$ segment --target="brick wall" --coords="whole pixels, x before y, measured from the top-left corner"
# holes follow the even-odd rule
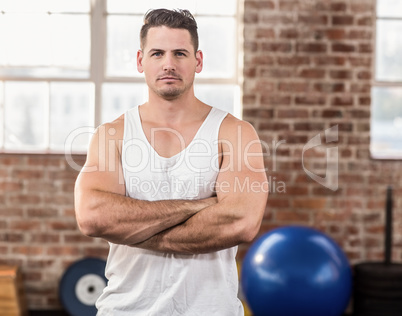
[[[393,260],[402,262],[402,167],[400,161],[380,161],[371,159],[369,151],[371,65],[373,56],[374,16],[374,0],[289,0],[253,1],[245,0],[244,118],[254,124],[265,146],[268,174],[271,184],[271,193],[261,233],[278,226],[293,224],[309,225],[320,229],[335,238],[347,253],[352,263],[368,260],[381,260],[383,256],[384,205],[386,186],[392,184],[395,190],[394,213],[394,237]],[[0,160],[0,263],[17,264],[22,266],[30,309],[56,308],[60,307],[57,294],[58,282],[65,268],[72,262],[84,256],[106,256],[107,246],[105,242],[84,237],[77,231],[73,206],[73,187],[77,172],[70,168],[62,155],[3,155]],[[324,178],[326,170],[326,149],[337,146],[339,157],[338,189],[333,191],[312,180],[302,167]],[[338,126],[338,142],[325,144],[324,130]],[[322,145],[303,152],[304,145],[317,134],[321,134]],[[240,246],[240,257],[244,255],[247,245]],[[82,164],[84,157],[74,157],[77,164]],[[335,165],[331,165],[329,174],[334,176]]]
[[[78,173],[69,166],[63,155],[9,155],[1,154],[0,159],[0,264],[15,264],[22,267],[25,288],[30,309],[43,309],[60,308],[58,296],[58,283],[65,269],[73,262],[85,256],[107,257],[107,246],[106,242],[85,237],[78,231],[74,215],[73,196],[74,183]],[[84,160],[82,156],[73,158],[76,163],[82,165]]]
[[[294,224],[310,225],[318,228],[335,238],[346,252],[353,263],[364,260],[381,260],[383,256],[383,242],[385,193],[387,185],[393,185],[395,191],[394,212],[394,237],[393,260],[402,262],[402,223],[401,219],[402,197],[402,161],[380,161],[371,159],[369,150],[370,134],[370,86],[372,75],[373,44],[375,17],[375,0],[282,0],[262,1],[245,0],[244,118],[254,124],[261,138],[267,145],[266,164],[271,181],[271,193],[263,225],[262,232],[281,225]],[[333,191],[312,180],[302,167],[324,178],[326,170],[326,149],[337,146],[339,156],[338,171],[338,189]],[[338,129],[338,142],[325,144],[324,131],[336,125]],[[304,147],[316,134],[321,134],[322,145],[303,152]],[[334,164],[328,174],[335,176]]]

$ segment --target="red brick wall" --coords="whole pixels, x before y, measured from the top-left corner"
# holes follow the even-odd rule
[[[352,263],[368,260],[379,260],[383,258],[384,201],[387,184],[393,185],[395,190],[394,213],[394,237],[393,260],[402,262],[402,165],[400,161],[371,160],[369,150],[370,108],[370,83],[372,76],[374,21],[374,0],[291,0],[253,1],[245,0],[244,118],[254,124],[270,155],[265,158],[271,185],[271,193],[261,233],[278,226],[293,224],[309,225],[320,229],[335,238],[347,253]],[[106,256],[107,244],[103,241],[86,238],[79,233],[74,219],[73,188],[77,174],[66,162],[64,156],[50,155],[4,155],[0,156],[0,263],[17,264],[22,266],[30,309],[59,308],[57,289],[61,275],[70,263],[85,256]],[[339,189],[333,191],[313,181],[303,170],[302,155],[305,144],[316,135],[337,124],[339,131],[339,140],[331,146],[337,146],[339,154]],[[304,166],[321,176],[325,176],[327,145],[304,152]],[[240,258],[247,249],[247,244],[240,247]],[[82,164],[84,157],[75,157],[77,163]]]
[[[393,260],[402,262],[402,223],[401,219],[402,197],[402,161],[380,161],[371,159],[369,150],[370,134],[370,95],[375,26],[375,0],[280,0],[262,1],[245,0],[244,118],[253,123],[263,141],[270,146],[266,162],[272,190],[261,232],[277,226],[292,224],[310,225],[318,228],[335,238],[347,253],[352,263],[365,260],[381,260],[383,256],[383,243],[385,192],[388,184],[394,186],[394,237]],[[304,157],[304,163],[307,168],[321,176],[325,175],[326,162],[325,151],[332,146],[338,146],[339,162],[338,190],[333,191],[313,181],[303,169],[303,146],[319,132],[324,143],[324,130],[338,125],[338,142],[306,151]],[[286,192],[273,190],[275,185],[284,184]]]
[[[58,297],[58,285],[61,277],[67,266],[76,260],[85,256],[94,256],[107,257],[107,246],[106,242],[85,237],[78,231],[74,215],[73,196],[74,183],[78,173],[70,168],[63,155],[9,155],[1,154],[0,159],[0,264],[15,264],[22,267],[25,288],[30,309],[43,309],[60,308]],[[85,157],[74,157],[74,161],[82,165]]]

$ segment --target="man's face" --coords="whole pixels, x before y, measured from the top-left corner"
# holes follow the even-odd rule
[[[199,73],[202,69],[203,56],[201,50],[194,54],[194,48],[192,44],[190,33],[184,29],[174,29],[163,26],[159,27],[154,27],[149,29],[143,49],[137,52],[137,68],[140,73],[144,72],[146,81],[151,91],[162,98],[169,100],[175,99],[190,91],[192,92],[195,73]]]

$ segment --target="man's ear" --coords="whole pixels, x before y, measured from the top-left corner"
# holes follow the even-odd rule
[[[138,50],[137,53],[137,69],[139,73],[143,73],[143,65],[142,67],[143,54],[142,50]]]
[[[196,53],[196,62],[197,60],[196,69],[196,73],[200,73],[202,71],[203,67],[203,54],[201,50],[198,50]]]

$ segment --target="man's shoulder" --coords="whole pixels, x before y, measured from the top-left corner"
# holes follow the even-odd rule
[[[124,134],[124,114],[114,120],[109,122],[104,123],[97,127],[95,133],[102,135],[107,139],[122,139]]]
[[[244,120],[240,119],[229,113],[227,115],[222,122],[221,129],[221,131],[220,131],[222,135],[233,135],[233,133],[243,132],[250,133],[255,133],[255,130],[252,124]]]

